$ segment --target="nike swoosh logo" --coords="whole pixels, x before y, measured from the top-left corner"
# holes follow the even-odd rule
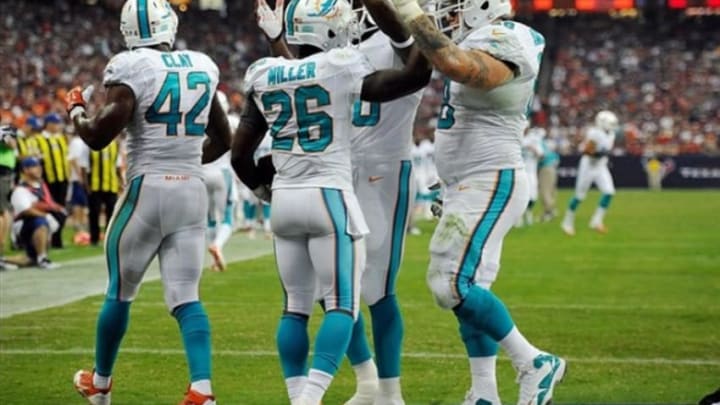
[[[374,183],[383,179],[385,177],[383,176],[370,176],[368,179],[368,180],[370,183]]]

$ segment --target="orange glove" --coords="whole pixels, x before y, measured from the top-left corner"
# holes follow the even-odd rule
[[[596,153],[596,146],[595,142],[591,141],[588,141],[585,145],[583,152],[584,154],[592,156],[593,155]]]
[[[83,90],[80,86],[76,87],[70,90],[65,96],[66,110],[70,116],[71,120],[77,115],[86,111],[86,102],[91,96],[94,90],[94,86],[91,85],[87,88]]]

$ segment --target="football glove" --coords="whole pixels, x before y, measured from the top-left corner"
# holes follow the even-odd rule
[[[267,4],[266,0],[257,0],[256,13],[259,28],[260,28],[271,41],[275,41],[280,38],[283,30],[283,20],[284,0],[276,0],[275,11]]]
[[[67,93],[65,98],[66,110],[72,121],[76,115],[86,112],[86,106],[87,102],[91,97],[94,91],[94,86],[91,85],[84,89],[84,90],[79,86],[72,89]]]
[[[439,192],[433,200],[430,207],[431,212],[435,217],[440,218],[443,212],[443,201]],[[430,186],[429,189],[431,191],[438,191],[441,189],[441,185],[439,182]]]

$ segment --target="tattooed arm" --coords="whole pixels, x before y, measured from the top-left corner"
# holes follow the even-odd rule
[[[415,39],[415,43],[436,69],[454,81],[469,86],[489,90],[499,86],[512,78],[514,74],[512,65],[497,59],[489,54],[480,50],[464,50],[460,48],[436,28],[435,24],[427,18],[414,0],[393,0],[400,16],[406,23]]]

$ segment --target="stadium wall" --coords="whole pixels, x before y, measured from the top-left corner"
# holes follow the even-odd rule
[[[720,157],[695,155],[686,155],[662,158],[644,158],[632,156],[610,157],[610,168],[616,187],[621,188],[649,188],[649,176],[660,176],[662,188],[720,188]],[[562,156],[558,172],[558,184],[560,188],[574,188],[577,172],[577,167],[580,156]]]

